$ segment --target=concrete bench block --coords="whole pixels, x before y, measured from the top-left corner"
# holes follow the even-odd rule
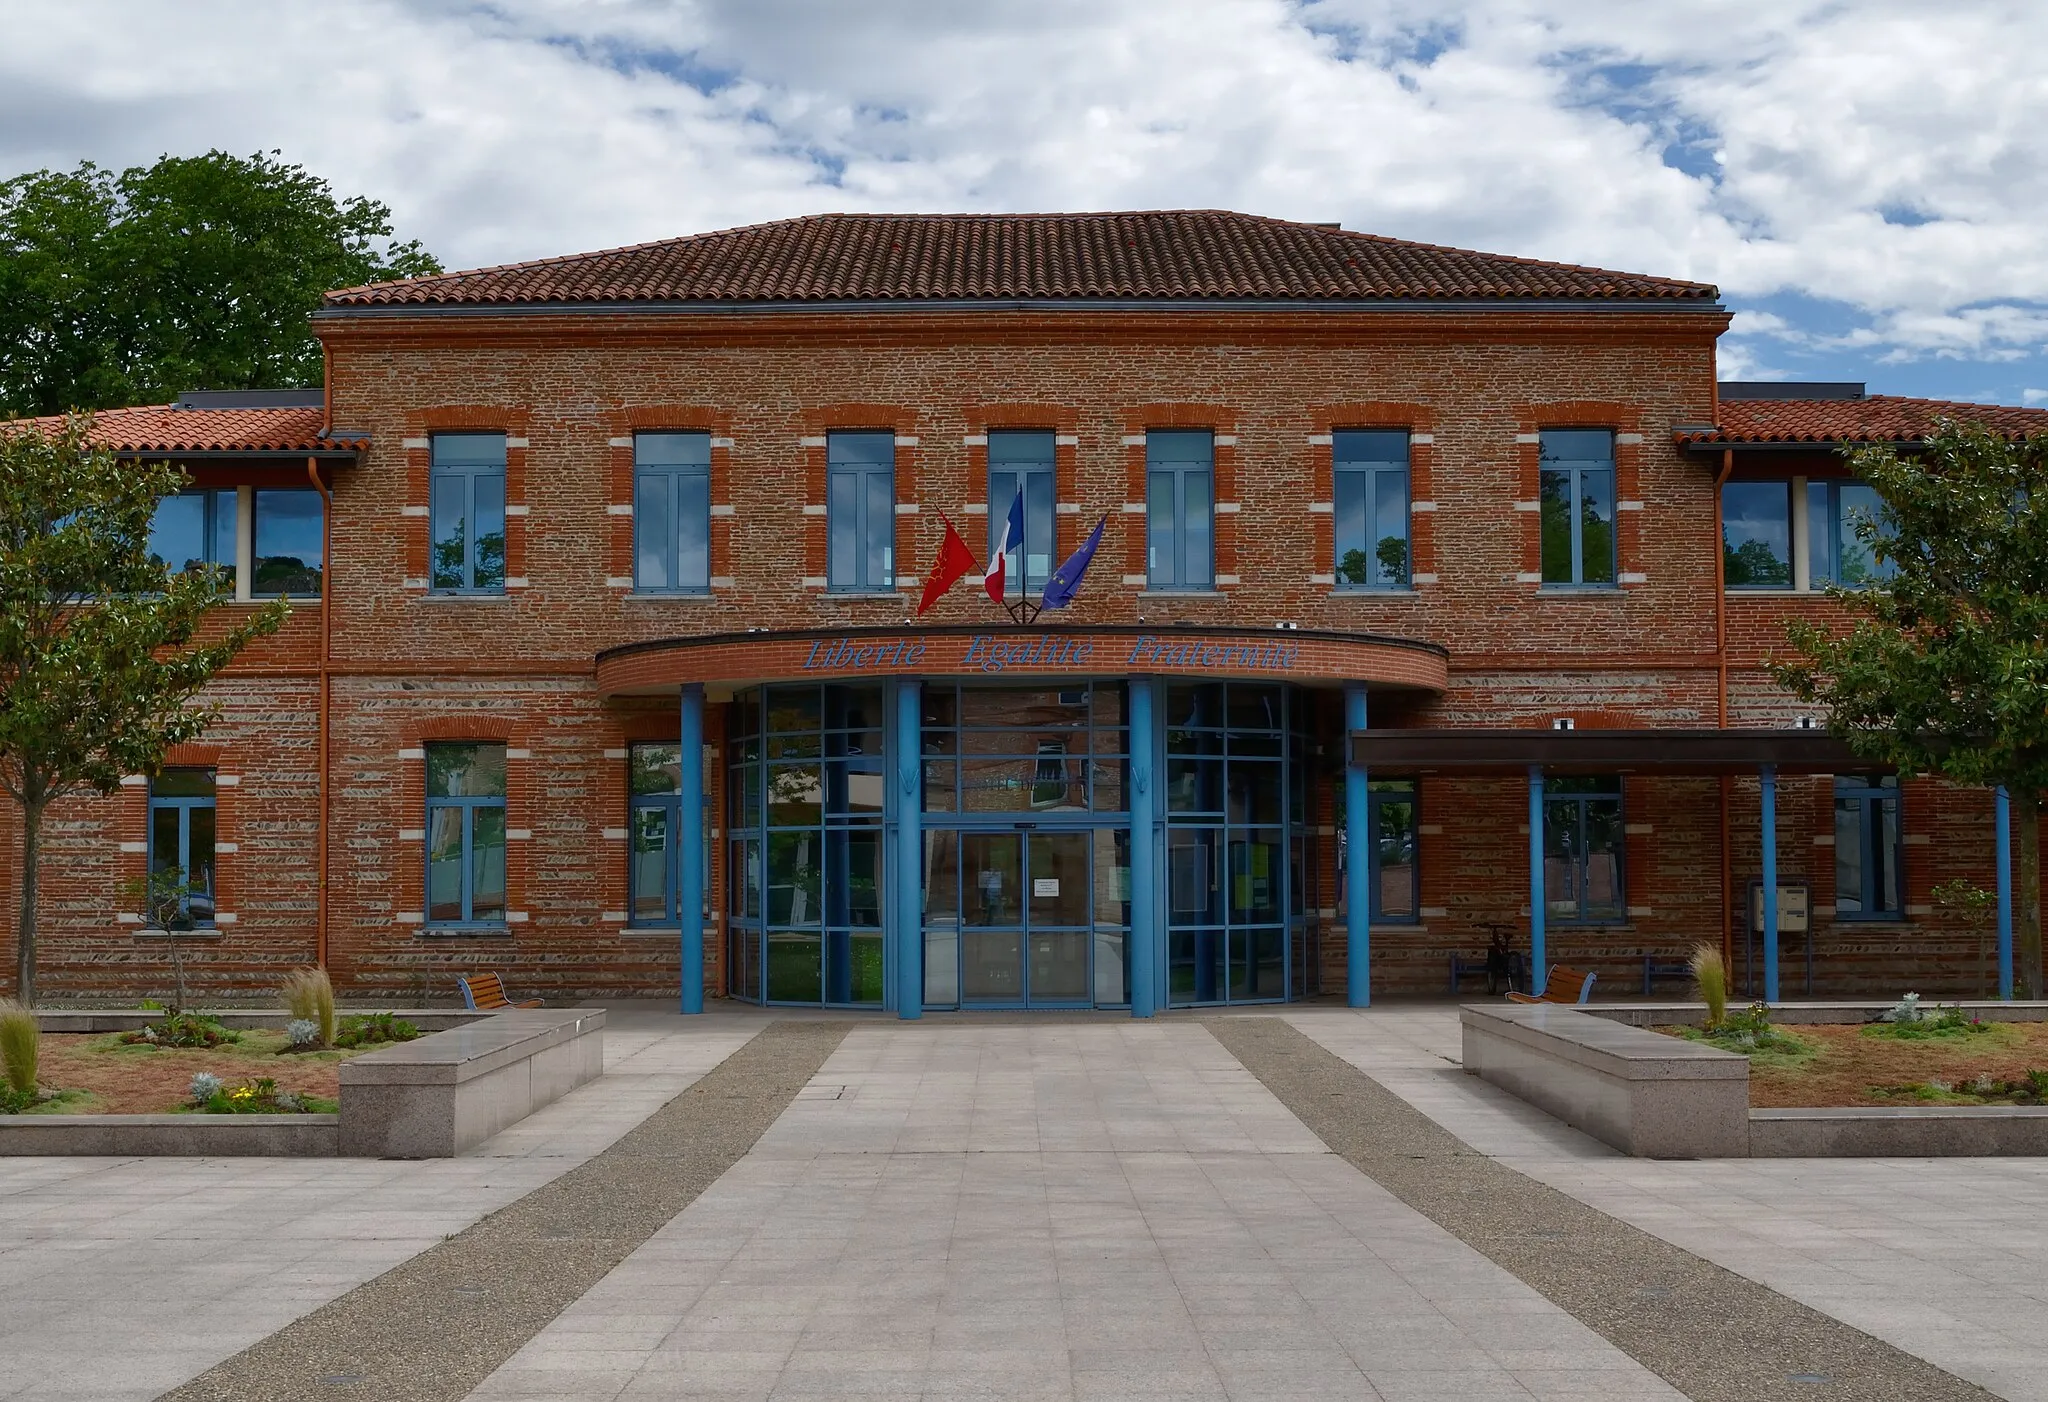
[[[1461,1007],[1464,1068],[1623,1152],[1640,1157],[1667,1158],[1745,1157],[1749,1151],[1748,1061],[1740,1056],[1554,1005],[1482,1005]]]
[[[602,1008],[509,1010],[413,1042],[386,1046],[341,1064],[340,1151],[343,1155],[398,1158],[444,1157],[462,1153],[603,1073]]]

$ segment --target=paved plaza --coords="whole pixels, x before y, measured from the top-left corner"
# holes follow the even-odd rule
[[[585,1292],[458,1392],[378,1389],[377,1397],[584,1398],[1452,1398],[1648,1399],[1685,1397],[1619,1346],[1330,1150],[1201,1020],[934,1017],[920,1024],[858,1019],[742,1157]],[[433,1259],[445,1239],[629,1143],[635,1129],[769,1025],[767,1014],[723,1011],[695,1021],[640,1006],[617,1013],[607,1034],[607,1075],[462,1158],[438,1162],[0,1159],[0,1398],[152,1398],[202,1375],[312,1311],[384,1290],[393,1266]],[[1455,1009],[1399,1006],[1367,1012],[1287,1009],[1285,1023],[1499,1165],[1945,1370],[1958,1394],[2048,1400],[2048,1160],[1642,1162],[1621,1157],[1458,1072]],[[1845,1396],[1819,1378],[1759,1379],[1754,1395]],[[304,1380],[308,1395],[371,1396],[342,1373]]]

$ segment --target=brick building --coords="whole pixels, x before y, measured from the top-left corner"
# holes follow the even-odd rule
[[[205,396],[101,416],[99,437],[121,453],[180,460],[194,481],[159,517],[160,554],[233,566],[238,600],[292,596],[293,618],[215,687],[222,723],[111,799],[74,802],[47,822],[40,970],[49,997],[137,996],[166,984],[164,942],[121,889],[153,864],[203,875],[184,945],[195,984],[251,994],[318,960],[358,998],[448,998],[458,971],[497,969],[520,994],[712,996],[893,1008],[1177,1005],[1444,990],[1453,957],[1475,958],[1495,935],[1628,991],[1703,939],[1721,939],[1761,990],[1774,919],[1783,992],[1983,992],[1984,934],[1933,907],[1937,879],[1992,880],[1992,795],[1857,771],[1760,670],[1787,617],[1829,614],[1822,586],[1874,568],[1852,525],[1870,503],[1833,452],[1843,442],[1916,440],[1949,407],[2017,433],[2048,429],[2048,413],[1863,396],[1859,386],[1716,386],[1715,343],[1728,318],[1711,286],[1403,243],[1315,225],[1197,212],[1050,216],[819,216],[651,245],[332,293],[315,321],[328,358],[325,392]],[[916,609],[950,521],[976,565],[925,614]],[[1050,578],[1101,527],[1099,546],[1070,605],[1031,616]],[[1762,898],[1765,800],[1776,820],[1776,901]],[[1004,559],[1005,608],[981,588],[991,551]]]

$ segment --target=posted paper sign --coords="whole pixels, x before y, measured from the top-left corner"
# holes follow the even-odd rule
[[[1033,878],[1033,897],[1058,897],[1060,889],[1060,884],[1057,878]]]

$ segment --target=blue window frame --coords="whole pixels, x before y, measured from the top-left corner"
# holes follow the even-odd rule
[[[1722,488],[1722,504],[1725,586],[1730,589],[1788,589],[1794,586],[1792,543],[1791,483],[1782,481],[1729,481]]]
[[[629,924],[644,926],[673,926],[680,920],[680,843],[687,838],[682,816],[680,746],[669,741],[634,744],[629,749]],[[698,823],[704,888],[703,911],[711,914],[712,845],[709,824]],[[706,786],[701,812],[709,812],[712,797],[708,789],[715,771],[707,755]]]
[[[319,492],[309,489],[258,489],[253,494],[253,574],[250,593],[258,597],[319,597],[323,589],[323,502]]]
[[[427,924],[433,926],[498,925],[505,921],[506,873],[506,746],[492,743],[447,743],[426,746],[427,840]]]
[[[1546,780],[1544,806],[1544,890],[1547,919],[1564,923],[1619,923],[1625,919],[1623,796],[1619,776],[1556,777]]]
[[[1615,586],[1618,578],[1613,434],[1606,430],[1547,430],[1540,434],[1540,511],[1542,583],[1546,585]]]
[[[430,478],[432,539],[430,584],[435,591],[466,593],[499,593],[505,588],[506,436],[501,433],[451,433],[433,435]]]
[[[1865,522],[1880,527],[1884,520],[1883,501],[1871,485],[1851,479],[1812,480],[1807,483],[1809,578],[1816,588],[1831,582],[1852,587],[1891,577],[1896,568],[1888,561],[1881,560],[1857,527]]]
[[[177,928],[213,925],[216,851],[216,778],[212,769],[167,769],[151,780],[148,804],[148,843],[147,866],[152,878],[188,888],[177,897],[175,912],[151,910],[144,917],[151,923]]]
[[[1340,431],[1333,434],[1335,584],[1341,589],[1403,589],[1409,586],[1410,566],[1409,436],[1406,431]]]
[[[1368,788],[1369,829],[1374,837],[1371,859],[1371,919],[1373,923],[1411,923],[1419,920],[1419,802],[1415,780],[1370,780]]]
[[[700,593],[710,589],[710,434],[698,432],[648,432],[635,435],[635,495],[634,500],[635,588],[642,591]]]
[[[1836,915],[1842,919],[1903,919],[1903,849],[1897,780],[1895,776],[1838,776],[1835,782]]]
[[[894,589],[893,552],[895,524],[894,433],[881,431],[847,431],[828,434],[827,449],[828,589],[845,592],[880,592]]]
[[[219,571],[222,591],[232,591],[235,580],[239,516],[237,489],[191,489],[161,497],[151,520],[148,547],[152,559],[174,574],[214,567]]]
[[[1052,431],[991,431],[988,436],[988,495],[989,551],[992,558],[1005,538],[1009,512],[1020,490],[1024,498],[1023,548],[1007,557],[1005,577],[1008,593],[1019,595],[1041,592],[1052,571],[1056,516],[1055,463],[1056,441]]]
[[[1147,537],[1148,587],[1157,589],[1207,590],[1214,587],[1214,445],[1211,431],[1155,430],[1147,434]]]

